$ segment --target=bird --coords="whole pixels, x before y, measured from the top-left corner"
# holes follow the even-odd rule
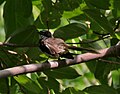
[[[73,46],[71,46],[67,44],[66,44],[64,40],[60,38],[57,38],[53,37],[53,36],[50,31],[46,30],[41,30],[43,31],[38,32],[41,37],[39,40],[39,47],[41,51],[45,53],[51,57],[58,58],[62,57],[70,59],[74,59],[73,54],[69,52],[69,49],[80,51],[82,50],[86,50],[91,52],[91,51],[96,53],[96,51],[92,49],[85,48]]]

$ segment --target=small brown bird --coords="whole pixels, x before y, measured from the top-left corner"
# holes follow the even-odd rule
[[[74,46],[70,46],[64,42],[65,41],[59,38],[54,38],[50,32],[45,30],[42,31],[39,32],[39,33],[41,37],[41,39],[39,41],[39,48],[40,48],[42,52],[46,53],[53,57],[60,58],[58,57],[63,57],[71,59],[73,59],[73,58],[72,54],[67,50],[69,49],[81,51],[82,50],[86,50],[92,52],[90,51],[95,52],[97,52],[95,50],[86,48],[78,47]]]

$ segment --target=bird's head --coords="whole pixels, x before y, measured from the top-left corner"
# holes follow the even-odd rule
[[[45,37],[49,38],[53,36],[52,35],[51,32],[50,32],[46,30],[43,30],[39,32],[39,33],[41,37]]]

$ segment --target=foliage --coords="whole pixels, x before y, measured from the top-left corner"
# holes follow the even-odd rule
[[[77,44],[77,46],[90,47],[97,49],[101,49],[112,46],[116,44],[120,38],[120,33],[117,31],[118,27],[117,23],[120,19],[120,1],[118,0],[59,0],[1,0],[0,3],[1,8],[0,13],[4,18],[0,17],[0,41],[5,42],[19,44],[34,44],[38,43],[39,37],[37,32],[44,29],[48,29],[48,27],[55,37],[59,37],[63,39],[67,42],[78,42],[82,44]],[[40,72],[31,73],[17,76],[0,79],[0,94],[119,94],[120,92],[119,87],[120,89],[120,72],[119,65],[111,64],[97,60],[89,61],[85,64],[82,64],[60,69],[45,71],[40,73]],[[25,47],[27,48],[4,47],[0,47],[0,69],[31,63],[37,63],[46,60],[47,56],[46,56],[37,48]],[[115,62],[119,61],[119,58],[105,58],[108,60]],[[17,54],[9,53],[8,50],[12,51],[17,52]],[[3,14],[1,13],[3,8]],[[80,52],[74,52],[78,54]],[[48,26],[46,25],[48,21]],[[4,25],[3,22],[3,18],[4,20]]]

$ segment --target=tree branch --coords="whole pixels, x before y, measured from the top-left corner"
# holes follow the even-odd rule
[[[113,57],[120,56],[120,45],[115,45],[117,46],[112,46],[112,47],[101,50],[99,50],[99,54],[95,53],[86,53],[79,55],[78,55],[73,59],[72,59],[56,60],[42,63],[38,64],[32,64],[20,66],[9,68],[2,70],[0,70],[0,78],[4,78],[5,77],[17,75],[22,74],[29,73],[33,72],[46,70],[51,69],[59,68],[60,67],[64,67],[72,65],[81,63],[92,60],[101,58],[106,57]]]

